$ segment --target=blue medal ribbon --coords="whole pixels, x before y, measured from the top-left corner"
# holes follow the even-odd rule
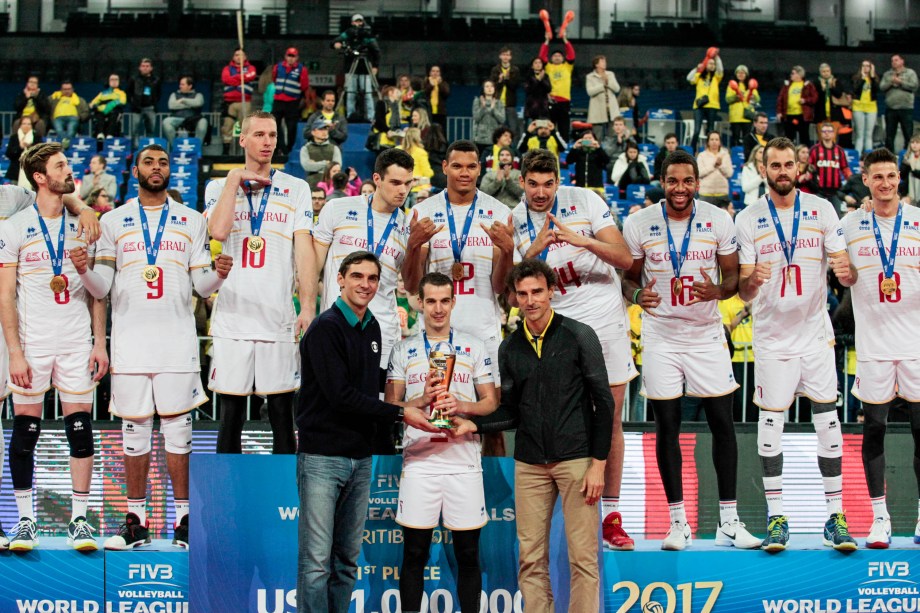
[[[670,229],[666,207],[666,203],[662,201],[661,205],[667,236],[670,255],[671,263],[675,278],[679,278],[682,266],[686,258],[690,242],[692,223],[696,213],[696,207],[694,202],[693,208],[683,239],[680,253],[678,255]]]
[[[270,193],[271,183],[268,185],[264,186],[262,196],[257,213],[254,209],[251,192],[251,184],[250,190],[246,192],[247,199],[249,204],[250,212],[250,221],[251,231],[253,236],[259,236],[264,215],[267,206]],[[271,180],[275,172],[275,169],[271,170],[269,179]]]
[[[371,195],[368,200],[367,207],[367,249],[373,253],[376,257],[380,258],[389,236],[393,228],[397,225],[396,221],[399,213],[399,207],[394,210],[378,243],[374,243],[374,213],[372,209],[372,204],[373,196]]]
[[[37,204],[33,204],[44,240],[50,256],[52,271],[54,276],[60,276],[62,273],[64,254],[66,213],[62,213],[61,222],[58,238],[58,243],[57,250],[54,249],[49,231],[44,221],[38,208]]]
[[[537,233],[533,224],[529,213],[529,209],[525,209],[526,218],[528,231],[531,243],[532,244],[536,241]],[[558,204],[558,194],[555,198],[551,214],[555,217],[557,216]],[[548,255],[549,245],[539,254],[538,259],[545,261]],[[554,222],[550,221],[549,229],[553,229],[555,226]]]
[[[792,265],[794,254],[797,244],[799,226],[801,215],[800,194],[797,190],[793,211],[793,221],[791,239],[788,244],[779,218],[777,209],[771,198],[767,197],[767,201],[774,226],[784,254],[787,264],[787,268]]]
[[[451,204],[448,198],[447,190],[444,190],[448,223],[450,235],[451,245],[455,263],[461,263],[462,251],[466,244],[476,209],[476,205],[478,198],[478,190],[474,197],[473,201],[467,214],[461,236],[458,238]]]
[[[880,230],[874,211],[872,215],[874,236],[878,247],[883,269],[883,274],[885,279],[892,279],[893,277],[898,244],[903,212],[903,205],[899,203],[892,234],[890,251],[886,252],[882,239]]]
[[[160,246],[161,241],[167,221],[169,207],[168,198],[163,207],[153,243],[151,242],[149,228],[148,220],[143,206],[139,204],[139,213],[144,241],[146,254],[148,265],[155,266]]]
[[[425,346],[426,357],[430,355],[431,350],[431,346],[427,337],[427,332],[423,329],[422,333]],[[451,327],[448,342],[453,348],[453,330]]]

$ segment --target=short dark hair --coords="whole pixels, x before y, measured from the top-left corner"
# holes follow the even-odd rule
[[[881,147],[872,151],[866,155],[863,161],[864,168],[864,172],[868,172],[868,170],[872,164],[881,163],[887,163],[889,162],[898,165],[898,156],[885,147]]]
[[[61,81],[61,85],[62,87],[65,85],[70,85],[72,86],[73,84],[71,79],[64,79]]]
[[[762,153],[763,164],[766,166],[768,153],[771,149],[780,150],[790,150],[793,152],[793,156],[795,157],[796,147],[794,143],[788,138],[784,137],[776,137],[767,142]]]
[[[672,132],[665,134],[663,141],[667,141],[667,140],[672,138],[676,140],[679,140],[677,134]]]
[[[689,153],[682,149],[678,149],[666,156],[662,163],[661,170],[661,177],[666,179],[668,169],[671,165],[680,164],[687,164],[692,166],[695,178],[699,179],[699,173],[698,164],[696,158]]]
[[[192,76],[187,74],[185,75],[180,76],[179,81],[181,83],[183,79],[187,81],[189,86],[192,87],[194,86],[194,80]]]
[[[526,278],[542,276],[546,281],[548,287],[556,287],[556,275],[552,268],[544,261],[536,258],[531,258],[524,260],[513,267],[509,274],[507,284],[510,289],[514,291],[518,282]]]
[[[545,149],[534,149],[527,152],[523,157],[521,161],[521,176],[526,178],[528,173],[551,173],[558,178],[559,174],[558,158],[551,152]]]
[[[332,184],[334,189],[339,190],[343,190],[347,186],[348,180],[348,175],[343,172],[339,172],[332,176]]]
[[[765,113],[763,112],[756,112],[754,120],[755,122],[763,118],[765,118],[769,120],[769,116]]]
[[[512,49],[508,46],[504,46],[499,50],[499,54],[507,52],[512,52]]]
[[[471,152],[475,154],[478,161],[479,155],[479,150],[475,143],[470,140],[462,139],[455,141],[449,145],[446,151],[444,159],[449,160],[452,152],[456,151],[463,152]]]
[[[335,97],[336,96],[336,92],[331,89],[327,89],[323,91],[321,95],[321,99],[324,99],[327,95],[331,94]]]
[[[165,153],[168,158],[168,153],[164,147],[158,144],[154,143],[150,143],[142,148],[138,151],[135,157],[135,166],[138,167],[140,161],[145,151],[157,151]]]
[[[596,67],[600,61],[601,59],[606,60],[606,56],[602,54],[598,54],[600,55],[595,55],[592,59],[592,67]]]
[[[43,174],[47,174],[47,162],[53,156],[63,151],[62,147],[59,143],[47,142],[33,145],[25,150],[20,157],[20,163],[33,190],[38,191],[38,185],[33,176],[36,172]]]
[[[104,155],[100,154],[96,154],[92,156],[91,157],[91,161],[92,159],[96,159],[99,161],[103,168],[107,168],[107,161]]]
[[[367,251],[356,251],[347,255],[342,261],[337,272],[343,276],[345,276],[352,265],[364,262],[372,262],[376,265],[379,275],[382,269],[380,261],[375,255]]]
[[[406,170],[414,171],[414,159],[409,153],[402,149],[390,148],[380,153],[375,160],[374,172],[382,177],[385,176],[387,171],[390,166],[395,165]]]
[[[501,136],[506,133],[511,133],[513,138],[513,132],[508,126],[504,125],[500,125],[494,129],[492,135],[492,143],[496,144]]]
[[[435,287],[441,287],[446,286],[450,287],[450,294],[453,299],[454,295],[454,283],[450,277],[440,272],[431,272],[424,275],[419,282],[418,290],[419,298],[424,301],[424,289],[427,284]]]

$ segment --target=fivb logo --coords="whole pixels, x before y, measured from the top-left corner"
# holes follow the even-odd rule
[[[128,578],[132,580],[137,580],[137,579],[154,581],[155,580],[172,580],[174,576],[172,565],[168,564],[147,564],[133,563],[128,565]]]
[[[881,578],[890,577],[906,577],[910,576],[910,566],[908,562],[904,561],[884,562],[886,561],[876,562],[868,562],[868,576]]]

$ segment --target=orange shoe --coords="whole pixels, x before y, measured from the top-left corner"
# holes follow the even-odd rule
[[[620,512],[612,512],[605,517],[602,525],[603,543],[605,549],[621,551],[630,551],[634,550],[635,546],[634,540],[626,533],[622,526],[622,518]]]

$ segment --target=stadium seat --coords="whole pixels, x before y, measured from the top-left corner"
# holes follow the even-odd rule
[[[173,151],[179,153],[185,153],[192,157],[201,158],[202,148],[202,141],[196,137],[182,137],[174,139],[173,147]]]
[[[197,185],[198,181],[198,170],[196,166],[182,165],[176,165],[171,172],[171,177],[173,180],[180,181]]]
[[[92,155],[97,152],[97,143],[96,139],[88,137],[76,137],[71,142],[69,151],[72,153],[79,152],[83,154]],[[5,151],[6,144],[4,141],[3,147]]]
[[[629,204],[637,203],[640,204],[644,203],[647,185],[641,184],[635,184],[627,186],[627,200]]]
[[[844,149],[846,156],[847,161],[850,168],[853,172],[858,172],[859,166],[859,152],[854,149]]]
[[[198,157],[185,152],[181,152],[174,150],[171,154],[171,165],[186,166],[196,165],[198,161]]]
[[[645,155],[647,159],[651,160],[656,156],[659,150],[659,147],[653,143],[646,142],[639,144],[639,149],[641,154]]]
[[[307,127],[308,123],[304,121],[298,123],[297,126],[295,139],[293,149],[298,149],[304,145],[305,141],[305,134]],[[352,125],[349,125],[349,133],[353,127]]]

